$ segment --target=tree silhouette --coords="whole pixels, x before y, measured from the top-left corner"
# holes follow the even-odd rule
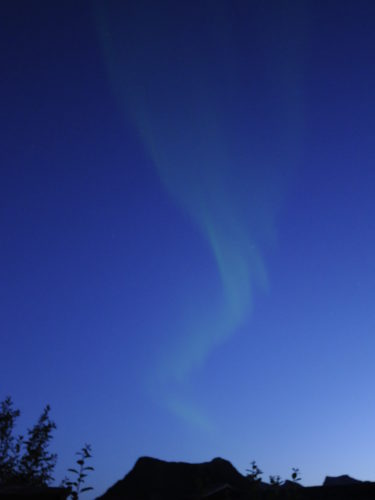
[[[57,455],[48,452],[48,447],[49,443],[52,438],[52,431],[56,428],[56,424],[49,418],[50,407],[47,405],[35,426],[28,430],[28,438],[25,442],[25,451],[20,460],[19,465],[19,473],[24,482],[30,485],[49,485],[54,479],[52,475],[57,461]]]
[[[15,438],[13,434],[15,422],[20,415],[20,411],[13,408],[12,398],[8,397],[0,404],[0,484],[14,481],[17,474],[20,450],[22,441],[22,436]]]
[[[0,404],[0,484],[25,484],[33,486],[46,486],[50,484],[53,479],[52,475],[57,461],[57,455],[49,453],[48,449],[49,443],[52,438],[52,432],[56,427],[55,423],[49,417],[50,407],[46,406],[36,424],[27,431],[27,440],[21,435],[15,437],[14,430],[16,420],[20,415],[20,411],[13,408],[12,398],[8,397]]]

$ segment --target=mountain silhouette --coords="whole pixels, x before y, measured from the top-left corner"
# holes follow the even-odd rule
[[[230,462],[220,458],[216,458],[209,462],[195,464],[182,462],[169,462],[149,457],[140,457],[132,470],[121,480],[116,483],[103,495],[99,498],[105,500],[110,499],[149,500],[154,499],[183,500],[207,493],[230,488],[232,492],[244,493],[250,490],[249,481],[236,470]]]
[[[367,481],[361,481],[354,479],[347,475],[335,477],[327,476],[322,486],[304,487],[298,483],[286,480],[282,486],[277,486],[262,482],[252,482],[236,470],[230,462],[221,458],[216,458],[209,462],[195,464],[182,462],[169,462],[149,457],[141,457],[137,461],[132,470],[121,480],[117,482],[104,494],[96,500],[334,500],[375,500],[375,483]]]
[[[324,481],[323,486],[344,486],[362,483],[362,481],[353,478],[347,475],[343,475],[339,476],[334,476],[336,477],[326,476],[326,477]]]

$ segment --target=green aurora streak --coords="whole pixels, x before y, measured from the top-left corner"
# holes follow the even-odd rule
[[[195,408],[190,396],[186,396],[189,377],[207,358],[215,347],[227,340],[249,318],[253,305],[254,290],[267,287],[267,276],[259,247],[274,236],[274,220],[282,188],[281,169],[287,161],[283,157],[283,133],[280,128],[274,145],[275,155],[267,151],[263,157],[253,152],[256,138],[251,136],[249,109],[241,110],[241,98],[249,100],[239,72],[238,47],[228,22],[229,2],[200,2],[199,13],[201,18],[208,19],[204,39],[190,25],[189,9],[179,9],[168,3],[173,15],[166,17],[162,8],[146,8],[149,2],[115,15],[98,4],[96,19],[111,80],[120,102],[132,119],[167,191],[199,227],[210,246],[223,287],[214,305],[210,299],[203,315],[189,310],[181,322],[180,329],[158,366],[158,390],[170,410],[192,423],[208,429],[210,425],[199,409]],[[240,120],[249,130],[248,142],[243,143],[232,130]],[[294,113],[289,104],[289,116]]]

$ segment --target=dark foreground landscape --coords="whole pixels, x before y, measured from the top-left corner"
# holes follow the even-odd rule
[[[142,457],[136,463],[133,469],[121,480],[116,483],[103,495],[96,500],[116,499],[131,500],[197,500],[201,499],[214,500],[245,500],[292,499],[301,500],[307,499],[342,500],[366,500],[375,499],[375,482],[364,482],[353,479],[346,475],[337,477],[327,477],[322,486],[304,487],[297,482],[287,481],[279,485],[273,485],[259,481],[252,481],[238,472],[229,461],[219,458],[215,458],[210,462],[195,464],[179,462],[169,462],[147,457]]]

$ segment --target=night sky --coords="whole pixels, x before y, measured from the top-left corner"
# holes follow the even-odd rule
[[[50,1],[7,0],[1,3],[0,38],[1,95],[0,218],[0,330],[1,334],[0,399],[9,394],[22,412],[18,430],[33,424],[48,402],[58,427],[51,447],[60,455],[55,480],[59,482],[84,442],[92,443],[95,472],[90,480],[96,497],[129,470],[140,455],[151,455],[162,459],[201,462],[222,455],[243,473],[253,459],[265,473],[289,477],[292,467],[300,467],[303,484],[320,484],[326,475],[349,474],[360,479],[374,480],[375,420],[375,305],[375,90],[375,3],[371,1],[162,0]]]

